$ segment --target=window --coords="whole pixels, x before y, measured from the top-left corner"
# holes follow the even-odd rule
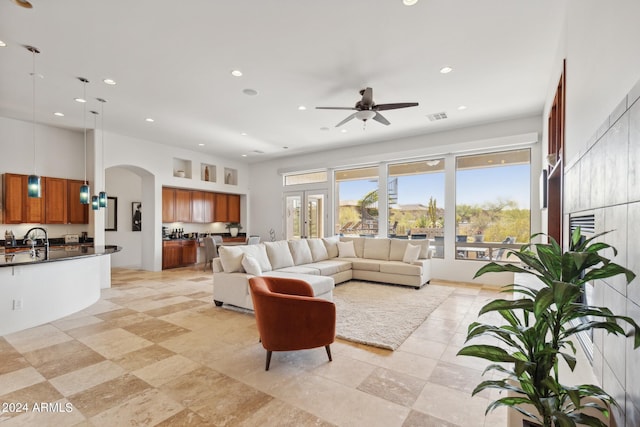
[[[337,208],[335,226],[335,233],[343,235],[362,236],[372,237],[378,235],[378,167],[363,168],[335,171]]]
[[[530,149],[517,150],[457,157],[456,162],[456,259],[506,260],[505,248],[517,248],[521,244],[529,241],[530,233]]]
[[[389,228],[389,236],[399,238],[422,239],[429,239],[434,240],[435,250],[435,257],[444,258],[444,201],[445,187],[444,158],[423,161],[394,164],[388,166]]]
[[[320,171],[318,172],[312,172],[296,174],[285,175],[284,180],[284,185],[286,186],[303,184],[318,183],[327,181],[327,171]]]

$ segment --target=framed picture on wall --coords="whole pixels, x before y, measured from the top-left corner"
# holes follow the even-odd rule
[[[142,229],[142,203],[140,202],[132,202],[132,231],[141,231]]]

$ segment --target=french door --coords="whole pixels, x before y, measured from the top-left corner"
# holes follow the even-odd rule
[[[326,233],[326,219],[327,211],[326,207],[327,195],[327,190],[309,190],[305,191],[291,192],[284,193],[284,204],[286,239],[319,238],[325,237]]]

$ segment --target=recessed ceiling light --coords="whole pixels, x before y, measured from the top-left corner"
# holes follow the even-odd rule
[[[342,129],[341,131],[342,133],[346,133],[349,131],[346,129]]]
[[[6,43],[4,41],[0,40],[0,47],[6,47]]]
[[[53,114],[58,117],[64,117],[64,113],[60,112],[54,112]]]
[[[86,103],[86,100],[82,98],[74,98],[75,101],[81,103]]]
[[[258,94],[257,90],[248,88],[243,90],[243,93],[249,96],[256,96]]]
[[[243,154],[240,156],[244,157],[247,157],[247,154]]]
[[[415,5],[418,1],[419,0],[403,0],[403,4],[407,6],[411,6]]]
[[[153,123],[155,120],[152,118],[146,118],[145,120],[146,122]]]
[[[307,109],[306,106],[302,105],[300,105],[299,107],[298,105],[298,110],[303,111]]]
[[[447,74],[453,71],[453,68],[449,66],[446,66],[440,69],[440,73],[445,74]]]
[[[281,147],[284,149],[288,149],[290,147],[286,146]]]
[[[242,132],[241,135],[242,136],[247,136],[247,133],[246,132]]]
[[[103,82],[108,85],[115,85],[117,84],[115,80],[109,78],[105,78],[104,80],[103,78]]]
[[[202,146],[201,147],[206,145],[203,143],[199,143],[198,146]]]
[[[236,77],[240,77],[244,74],[239,70],[232,70],[231,73],[232,76]]]
[[[464,105],[460,105],[457,109],[461,111],[464,110],[468,109],[466,108],[468,107]]]

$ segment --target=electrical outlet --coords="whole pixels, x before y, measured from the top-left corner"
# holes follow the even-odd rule
[[[22,299],[14,299],[13,302],[13,310],[22,310],[23,306],[23,302]]]

